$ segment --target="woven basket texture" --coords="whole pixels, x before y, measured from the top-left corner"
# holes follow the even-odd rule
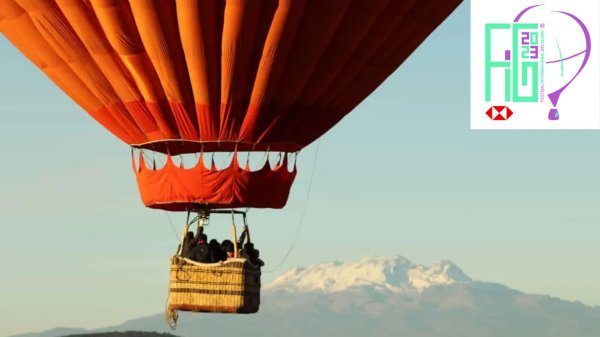
[[[231,259],[219,264],[200,264],[186,259],[182,259],[176,256],[172,258],[170,276],[169,301],[168,312],[183,311],[229,313],[254,313],[258,311],[260,304],[260,280],[261,274],[260,267],[254,265],[243,259]]]

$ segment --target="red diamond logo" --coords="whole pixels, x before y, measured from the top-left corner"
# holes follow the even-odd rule
[[[500,121],[504,120],[508,120],[513,114],[512,110],[506,106],[492,106],[486,113],[486,114],[490,119]]]

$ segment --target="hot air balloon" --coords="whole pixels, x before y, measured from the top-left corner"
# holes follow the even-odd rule
[[[0,0],[0,32],[56,84],[102,126],[133,148],[153,151],[167,155],[167,163],[161,169],[142,157],[134,168],[142,201],[148,207],[170,211],[199,212],[198,219],[205,222],[213,210],[241,208],[282,208],[286,203],[297,170],[286,170],[287,154],[298,152],[329,130],[377,88],[459,4],[460,0],[69,0]],[[259,303],[260,270],[241,260],[204,273],[209,267],[194,264],[175,256],[172,265],[171,304],[168,310],[171,314],[177,310],[231,312],[257,312]],[[236,155],[241,152],[281,152],[283,159],[277,166],[254,170],[240,164]],[[229,167],[221,169],[201,164],[204,155],[231,151],[234,157]],[[176,155],[199,153],[199,164],[192,168],[185,168],[173,163]],[[213,278],[229,278],[229,287],[208,286]],[[176,281],[197,272],[200,277],[186,286]],[[197,287],[191,283],[204,283]]]

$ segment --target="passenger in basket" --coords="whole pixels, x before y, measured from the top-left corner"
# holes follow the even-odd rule
[[[197,244],[199,240],[201,235],[203,235],[204,226],[198,226],[197,231],[195,236],[194,237],[193,232],[189,231],[187,233],[183,243],[183,249],[182,254],[184,258],[192,259],[192,253],[194,248]]]
[[[221,246],[217,240],[216,239],[212,239],[209,243],[209,249],[210,259],[212,263],[217,263],[226,259],[226,256],[224,256]]]
[[[244,245],[245,240],[247,236],[248,231],[248,227],[246,226],[244,226],[244,228],[241,234],[239,239],[238,240],[238,247],[243,247]]]
[[[254,252],[254,260],[253,262],[254,264],[259,266],[262,267],[265,265],[264,261],[260,259],[260,253],[258,249],[255,249]]]
[[[192,251],[192,260],[202,263],[209,263],[211,262],[210,257],[209,247],[207,243],[207,236],[204,234],[200,234],[200,238],[199,238],[198,242]]]
[[[251,255],[252,257],[252,252],[254,249],[253,244],[251,243],[246,243],[244,246],[244,248],[240,250],[240,257],[250,261],[252,260]]]
[[[190,232],[187,232],[186,236],[183,242],[182,256],[185,258],[191,258],[191,254],[192,250],[195,245],[194,235],[193,232],[189,231]]]
[[[224,240],[221,245],[223,251],[226,256],[227,259],[232,258],[234,258],[234,243],[229,240]]]
[[[264,262],[259,258],[259,250],[255,249],[253,243],[250,243],[250,242],[245,244],[243,249],[240,252],[240,257],[244,258],[254,264],[260,266],[264,266]]]

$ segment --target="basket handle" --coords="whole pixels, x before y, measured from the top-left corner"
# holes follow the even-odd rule
[[[232,217],[232,230],[234,249],[234,258],[238,258],[238,252],[237,231],[235,223],[235,216],[233,211],[233,209],[231,213]]]
[[[247,242],[250,243],[251,243],[251,240],[249,227],[247,223],[246,213],[243,213],[244,228],[246,231]]]
[[[190,211],[188,211],[187,218],[186,222],[183,229],[183,232],[181,237],[181,241],[177,255],[181,257],[183,253],[184,242],[187,235],[187,233],[189,230],[189,225],[190,227],[189,221],[190,215]]]

